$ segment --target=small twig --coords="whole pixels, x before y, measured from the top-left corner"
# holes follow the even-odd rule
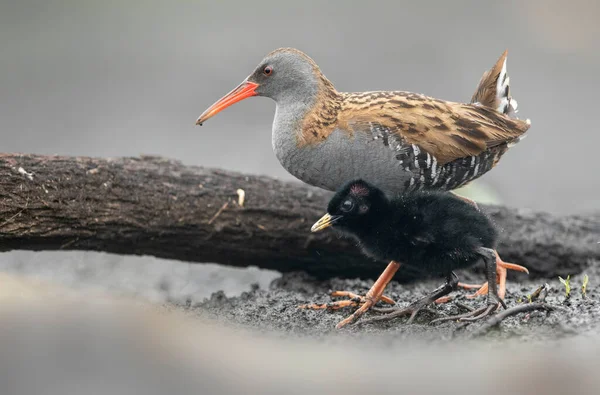
[[[10,222],[16,218],[26,210],[28,206],[29,200],[27,200],[24,207],[18,212],[17,213],[6,220],[4,222],[0,223],[0,227],[2,227]]]
[[[215,214],[208,222],[208,224],[212,224],[217,218],[228,206],[229,202],[225,202],[221,207]]]
[[[522,304],[500,312],[496,315],[491,318],[476,331],[472,335],[473,337],[482,335],[486,333],[492,328],[498,326],[503,320],[507,318],[521,313],[539,310],[544,310],[549,312],[555,310],[555,307],[545,303],[528,303],[526,304]]]
[[[460,302],[455,302],[455,305],[460,308],[461,308],[470,312],[473,312],[475,309],[471,307]]]
[[[70,246],[79,241],[79,237],[77,237],[67,242],[62,245],[61,245],[60,249],[65,249]]]
[[[14,215],[6,220],[4,222],[0,223],[0,227],[1,227],[7,224],[19,216],[25,209],[22,209]]]

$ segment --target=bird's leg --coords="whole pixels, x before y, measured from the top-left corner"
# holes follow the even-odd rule
[[[450,320],[467,321],[475,321],[488,316],[497,309],[500,303],[506,310],[507,307],[505,303],[498,293],[498,288],[496,283],[497,267],[497,253],[493,249],[482,247],[478,250],[484,261],[486,269],[486,276],[488,286],[487,301],[486,305],[480,308],[465,314],[442,318],[432,321],[432,323],[437,323]]]
[[[457,289],[458,279],[455,273],[451,272],[444,284],[428,294],[428,295],[412,303],[408,306],[403,308],[399,307],[395,307],[376,310],[379,312],[387,313],[382,316],[373,317],[362,321],[361,324],[369,323],[377,321],[385,321],[400,317],[410,315],[407,324],[412,323],[420,311],[425,310],[438,314],[435,311],[427,309],[427,306],[435,302],[441,298]]]
[[[393,300],[382,295],[385,288],[400,267],[400,263],[391,261],[383,272],[364,297],[345,291],[335,291],[331,296],[346,296],[352,299],[324,304],[311,304],[298,306],[299,308],[310,309],[326,309],[335,310],[343,307],[354,306],[360,306],[360,308],[351,315],[336,325],[337,329],[354,322],[379,301],[379,299],[389,304],[396,304]]]
[[[496,256],[497,278],[496,280],[499,286],[498,294],[503,301],[506,291],[506,284],[507,270],[511,270],[523,272],[529,274],[528,269],[520,265],[515,264],[502,261],[497,252],[498,251],[494,251]],[[459,283],[459,288],[470,289],[478,289],[478,291],[473,294],[467,296],[467,298],[473,298],[484,295],[488,292],[488,283],[481,285],[465,284]],[[479,210],[477,203],[472,199],[459,195],[454,192],[451,192],[458,198],[472,205]]]
[[[451,193],[458,198],[470,204],[479,210],[477,203],[473,200],[464,196],[462,196],[452,191]],[[474,285],[476,284],[465,284],[459,282],[457,285],[458,288],[469,289],[480,289],[484,286],[480,284]],[[436,304],[440,304],[447,303],[453,300],[453,298],[449,296],[445,296],[436,300]]]
[[[522,272],[529,274],[528,269],[520,265],[515,264],[511,263],[505,262],[499,257],[498,252],[494,250],[495,257],[496,263],[496,276],[495,280],[498,285],[498,295],[503,301],[506,293],[506,285],[507,271],[512,270]],[[488,293],[488,284],[487,282],[481,286],[478,291],[470,295],[467,295],[467,298],[471,299]]]

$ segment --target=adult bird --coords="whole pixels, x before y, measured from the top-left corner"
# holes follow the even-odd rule
[[[272,145],[277,158],[287,171],[304,182],[333,192],[352,179],[362,179],[376,186],[391,196],[413,191],[430,189],[451,191],[466,184],[491,170],[509,148],[523,138],[530,125],[529,120],[523,121],[516,118],[517,102],[511,97],[506,69],[506,50],[491,69],[483,74],[470,103],[451,102],[404,91],[381,91],[350,93],[338,92],[311,58],[297,49],[282,48],[269,53],[242,83],[207,109],[197,120],[198,126],[230,105],[252,96],[270,97],[277,103],[272,132]],[[499,293],[502,297],[505,291],[506,269],[514,269],[500,261],[497,266],[497,280],[500,285]],[[485,293],[488,287],[485,283],[476,295]]]

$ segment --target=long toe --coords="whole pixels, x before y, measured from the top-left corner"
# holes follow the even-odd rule
[[[344,300],[320,304],[316,303],[304,304],[297,307],[300,309],[327,310],[337,310],[349,307],[359,307],[367,301],[367,297],[348,291],[333,291],[330,296],[333,297],[344,297],[348,299]],[[379,300],[387,304],[394,305],[395,301],[389,297],[382,295]]]
[[[468,284],[460,282],[457,285],[458,288],[466,289],[467,290],[478,289],[482,287],[484,285],[482,284]]]
[[[475,293],[465,296],[469,299],[473,299],[476,298],[480,296],[486,295],[488,292],[488,284],[486,281]]]
[[[320,304],[315,303],[311,304],[304,304],[297,307],[300,309],[324,310],[336,310],[348,307],[358,307],[361,303],[357,301],[353,300],[344,300],[342,301],[338,301]]]
[[[351,300],[356,301],[360,303],[364,303],[366,300],[366,296],[359,295],[349,291],[335,291],[331,293],[331,297],[346,297],[350,299]],[[395,305],[395,301],[391,298],[387,296],[383,295],[379,296],[379,300],[387,304]]]

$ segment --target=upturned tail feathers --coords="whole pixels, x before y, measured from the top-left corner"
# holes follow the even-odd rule
[[[507,51],[506,49],[492,68],[484,73],[471,100],[471,103],[490,107],[501,113],[513,118],[517,119],[516,113],[518,105],[516,100],[511,97],[510,90],[510,80],[507,73]],[[526,136],[522,135],[510,145],[514,144]],[[524,121],[527,125],[531,124],[530,119]]]
[[[499,112],[514,118],[516,117],[517,107],[517,101],[511,97],[510,92],[509,78],[507,72],[506,64],[507,56],[507,50],[500,57],[494,66],[489,70],[484,73],[470,102],[475,103],[496,109]]]

